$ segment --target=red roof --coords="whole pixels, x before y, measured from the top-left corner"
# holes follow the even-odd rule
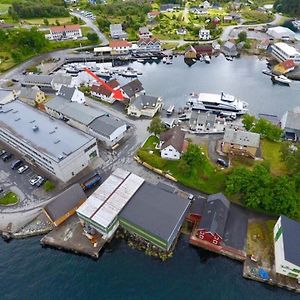
[[[138,44],[145,43],[147,43],[145,44],[160,42],[155,38],[143,38],[139,40],[138,43]]]
[[[156,16],[160,14],[160,12],[158,11],[150,11],[149,13],[148,11],[148,15]]]
[[[294,61],[290,59],[290,60],[283,61],[281,64],[285,69],[286,70],[292,69],[295,68],[295,63]]]
[[[101,95],[104,95],[108,97],[111,96],[112,92],[110,91],[102,85],[92,85],[91,90],[91,91]],[[117,80],[114,79],[107,82],[106,83],[113,89],[114,89],[120,86]]]
[[[112,48],[127,47],[131,47],[132,45],[133,44],[125,40],[111,40],[109,44],[110,47]]]
[[[71,31],[78,30],[80,29],[80,25],[76,24],[72,25],[68,25],[58,26],[54,26],[50,27],[50,31],[53,32],[58,32]]]

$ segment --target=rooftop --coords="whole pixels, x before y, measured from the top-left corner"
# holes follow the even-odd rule
[[[288,44],[281,42],[273,44],[284,52],[289,56],[300,55],[300,53],[293,47],[288,45]]]
[[[62,85],[58,93],[58,95],[64,97],[66,99],[71,101],[71,100],[76,89],[75,87],[68,87],[64,85]]]
[[[80,25],[76,24],[72,24],[74,25],[69,25],[55,26],[51,26],[50,29],[51,32],[56,32],[73,31],[78,30],[80,29]]]
[[[29,106],[17,100],[4,105],[0,109],[0,123],[1,129],[11,134],[20,141],[36,149],[41,152],[46,156],[57,162],[61,161],[80,148],[89,142],[94,138],[80,131],[69,126],[63,122],[52,118],[36,109]]]
[[[159,98],[157,97],[145,95],[140,95],[132,101],[133,105],[139,109],[152,108],[156,108],[156,105]]]
[[[30,99],[35,100],[37,93],[41,91],[40,90],[38,87],[34,86],[35,87],[21,87],[21,89],[19,97],[22,98]]]
[[[300,112],[289,111],[285,113],[286,117],[286,120],[282,122],[283,124],[281,125],[285,128],[288,128],[293,129],[300,130]]]
[[[273,32],[283,35],[295,35],[295,33],[290,29],[286,27],[280,26],[276,26],[278,27],[273,27],[268,29],[267,33],[270,34],[274,33]]]
[[[224,143],[227,143],[240,145],[253,147],[258,148],[260,143],[260,134],[256,133],[245,131],[226,128],[223,140]]]
[[[137,79],[134,80],[122,86],[121,89],[125,92],[127,96],[131,98],[131,97],[135,96],[135,94],[143,91],[144,89],[142,83]]]
[[[182,131],[180,126],[176,126],[172,128],[165,132],[161,133],[160,138],[160,140],[164,142],[161,147],[161,149],[163,149],[171,145],[179,152],[181,153],[183,150],[184,145],[185,133],[186,132]]]
[[[131,47],[132,45],[133,44],[125,40],[111,40],[109,43],[109,47],[113,48],[126,47]]]

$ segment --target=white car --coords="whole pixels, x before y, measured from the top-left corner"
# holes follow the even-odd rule
[[[40,176],[36,176],[30,179],[30,183],[33,187],[39,180],[41,180],[42,177]]]
[[[18,173],[21,174],[23,173],[29,168],[28,165],[25,165],[23,166],[18,169]]]

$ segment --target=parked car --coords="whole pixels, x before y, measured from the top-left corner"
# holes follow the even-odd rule
[[[188,196],[188,199],[192,201],[193,199],[194,201],[194,195],[190,193]]]
[[[36,184],[37,187],[39,187],[43,185],[47,179],[43,177],[41,177]]]
[[[13,156],[11,153],[6,153],[3,157],[2,155],[2,160],[5,162],[9,161]]]
[[[223,167],[228,168],[229,166],[228,161],[227,163],[224,159],[218,158],[217,160],[217,164],[218,164]]]
[[[34,177],[29,180],[29,181],[32,186],[36,185],[36,184],[42,177],[37,175],[37,176]]]
[[[18,169],[18,173],[21,174],[23,173],[29,168],[28,165],[24,165],[22,166]]]
[[[18,160],[14,161],[11,165],[11,169],[16,170],[14,169],[19,169],[23,164],[22,160]]]

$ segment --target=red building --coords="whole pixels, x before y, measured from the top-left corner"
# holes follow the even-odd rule
[[[225,227],[228,215],[230,204],[228,200],[223,194],[219,193],[219,194],[210,195],[207,199],[207,202],[200,222],[196,231],[195,236],[199,239],[207,241],[215,245],[220,245],[222,241]]]

